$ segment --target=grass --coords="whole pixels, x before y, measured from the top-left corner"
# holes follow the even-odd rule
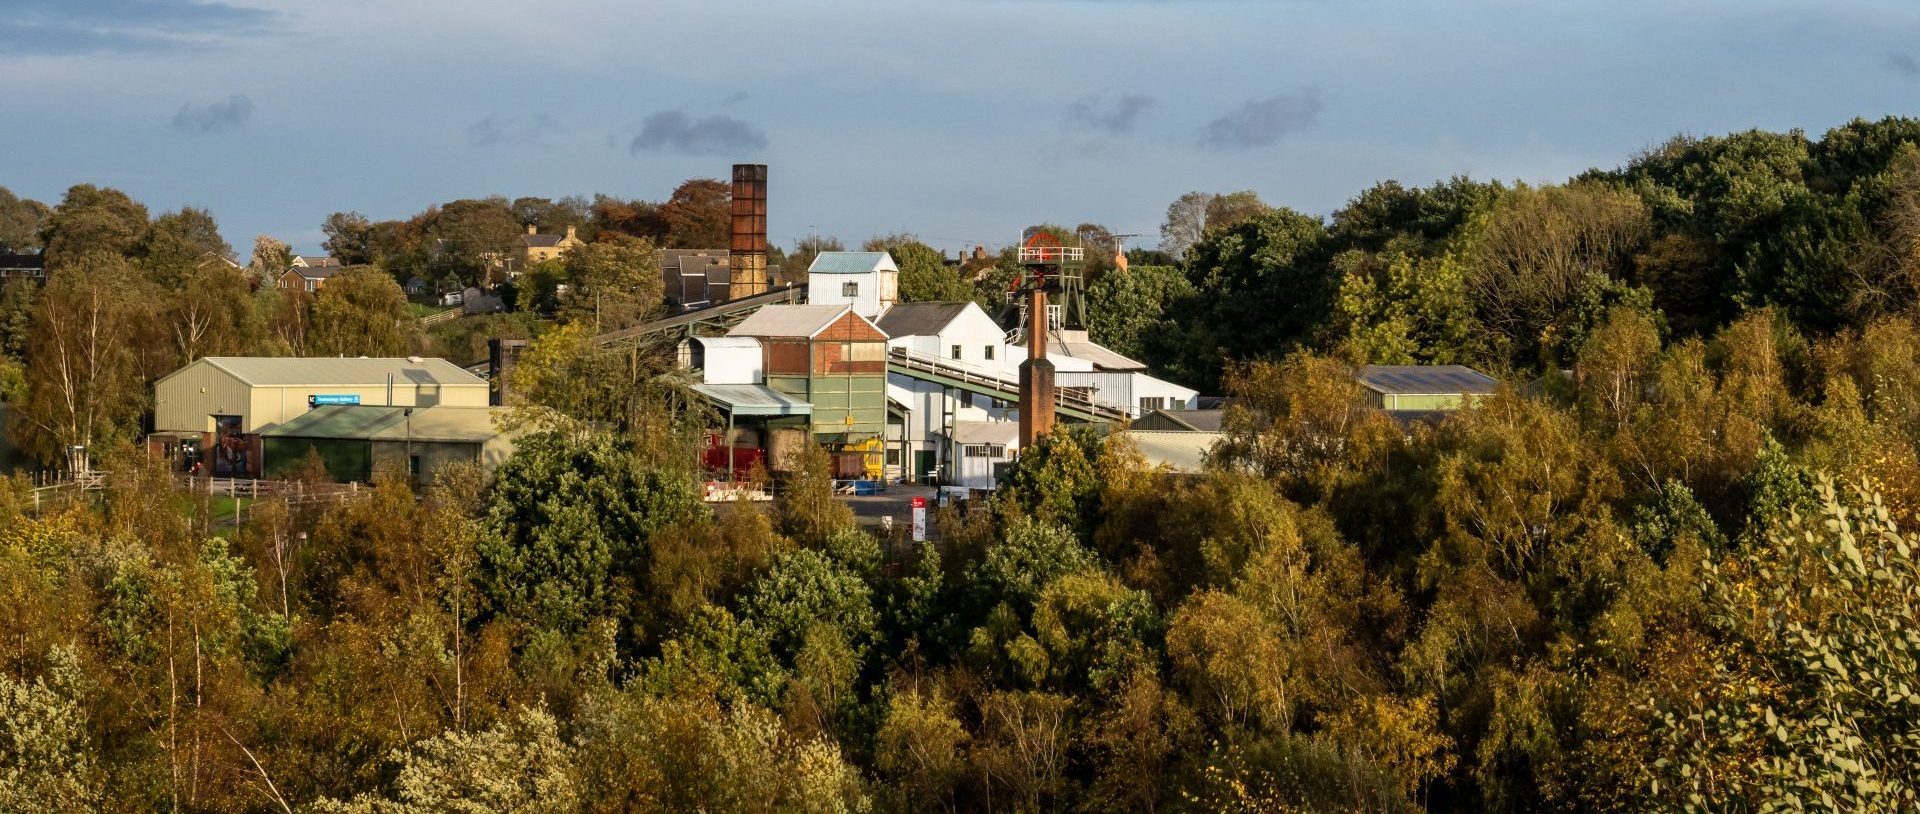
[[[408,305],[415,319],[458,309],[462,306],[443,306],[436,304],[427,304],[416,302],[409,302]]]

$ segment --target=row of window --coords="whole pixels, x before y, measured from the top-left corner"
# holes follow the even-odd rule
[[[982,357],[984,360],[991,361],[995,359],[995,346],[991,345],[983,346]],[[963,358],[963,345],[955,344],[950,347],[950,357],[957,360]]]
[[[979,444],[977,445],[964,445],[962,456],[972,458],[1006,459],[1006,445],[994,444]]]

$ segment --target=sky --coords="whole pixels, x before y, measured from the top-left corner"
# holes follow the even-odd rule
[[[1819,133],[1853,119],[1920,114],[1920,3],[1654,0],[817,0],[813,2],[430,0],[0,0],[0,187],[53,204],[77,182],[120,187],[157,213],[187,205],[210,209],[241,254],[258,234],[274,234],[303,252],[319,249],[322,219],[336,210],[397,219],[456,197],[606,195],[661,201],[685,178],[726,176],[735,161],[769,164],[769,237],[783,247],[813,233],[849,242],[904,230],[943,250],[1012,243],[1027,224],[1096,222],[1152,246],[1169,203],[1185,192],[1255,190],[1267,202],[1325,216],[1381,179],[1422,185],[1452,176],[1553,183],[1593,167],[1610,168],[1677,134],[1710,135],[1755,128]]]

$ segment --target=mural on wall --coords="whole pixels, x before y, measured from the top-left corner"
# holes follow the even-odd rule
[[[250,476],[248,460],[248,442],[242,431],[241,418],[237,416],[215,416],[215,440],[213,452],[213,475],[223,477],[241,477]]]

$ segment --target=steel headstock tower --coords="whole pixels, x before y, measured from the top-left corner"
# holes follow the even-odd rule
[[[1046,231],[1030,230],[1023,240],[1018,255],[1024,272],[1016,284],[1016,296],[1022,304],[1022,331],[1027,343],[1028,356],[1019,367],[1020,402],[1019,419],[1022,449],[1031,447],[1053,430],[1057,397],[1054,366],[1046,357],[1046,348],[1053,321],[1050,317],[1049,293],[1061,293],[1068,308],[1077,305],[1080,270],[1084,263],[1084,248],[1063,246],[1058,238]]]

